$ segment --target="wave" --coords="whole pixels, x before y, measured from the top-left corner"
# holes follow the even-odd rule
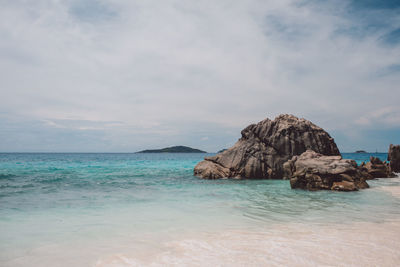
[[[17,175],[11,174],[4,174],[0,173],[0,179],[11,179],[17,177]]]

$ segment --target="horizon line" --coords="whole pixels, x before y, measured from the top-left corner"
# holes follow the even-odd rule
[[[217,152],[161,152],[143,153],[139,153],[143,151],[129,152],[64,152],[47,152],[43,151],[41,152],[35,151],[31,152],[25,151],[4,152],[0,151],[0,154],[158,154],[168,154],[166,153],[173,154],[210,154],[219,153]],[[365,154],[373,154],[386,153],[386,154],[389,152],[382,152],[378,151],[374,152],[368,152],[368,151],[364,153],[351,152],[345,151],[347,152],[340,152],[341,154],[344,153]]]

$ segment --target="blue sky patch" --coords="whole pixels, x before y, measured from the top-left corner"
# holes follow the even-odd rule
[[[81,1],[77,1],[71,6],[70,11],[72,15],[80,20],[85,21],[89,21],[94,22],[112,19],[117,16],[117,12],[110,5],[98,0],[85,0]]]

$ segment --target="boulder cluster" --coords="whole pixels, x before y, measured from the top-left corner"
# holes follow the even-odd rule
[[[308,150],[299,156],[295,156],[284,164],[284,178],[290,179],[291,188],[297,188],[311,190],[325,190],[348,191],[356,191],[360,189],[364,189],[369,187],[366,180],[377,178],[391,178],[396,176],[390,169],[389,163],[381,161],[379,158],[371,157],[368,163],[362,163],[359,167],[354,160],[344,159],[340,156],[327,156]]]
[[[350,191],[367,188],[369,187],[366,181],[366,177],[362,171],[357,167],[357,163],[353,160],[348,159],[344,159],[340,156],[326,156],[315,152],[311,150],[308,150],[299,156],[295,156],[284,164],[284,177],[290,180],[291,187],[310,190],[327,190]]]
[[[388,164],[385,160],[385,162],[381,162],[383,161],[378,158],[374,157],[371,156],[369,162],[365,163],[363,162],[359,167],[359,168],[364,174],[367,178],[367,179],[382,178],[392,178],[397,176],[392,172],[389,162]]]
[[[275,120],[266,119],[256,124],[250,125],[240,132],[242,136],[234,146],[212,157],[207,157],[194,168],[194,175],[207,179],[228,178],[267,179],[281,179],[283,175],[283,164],[294,156],[299,155],[307,150],[311,150],[326,155],[341,155],[333,139],[326,131],[307,120],[298,118],[292,115],[279,115]]]
[[[279,116],[273,120],[266,119],[256,124],[249,125],[241,133],[241,137],[234,146],[212,157],[207,157],[195,166],[194,175],[207,179],[229,178],[244,179],[290,179],[291,187],[310,190],[324,190],[353,191],[370,187],[365,180],[395,176],[392,170],[398,172],[400,168],[400,146],[391,146],[388,155],[390,163],[383,162],[378,158],[371,157],[369,162],[359,165],[353,160],[343,159],[333,139],[326,131],[307,120],[286,114]]]

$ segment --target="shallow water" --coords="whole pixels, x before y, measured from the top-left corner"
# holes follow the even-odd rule
[[[82,266],[201,265],[208,264],[224,266],[297,265],[303,266],[318,265],[395,266],[400,260],[400,197],[400,179],[380,179],[369,181],[371,189],[348,193],[322,191],[312,192],[290,189],[289,181],[277,180],[203,180],[192,176],[193,168],[206,154],[0,154],[0,266]],[[368,159],[371,154],[342,154],[346,158],[353,158],[360,162]],[[386,159],[386,154],[377,154],[382,159]]]

